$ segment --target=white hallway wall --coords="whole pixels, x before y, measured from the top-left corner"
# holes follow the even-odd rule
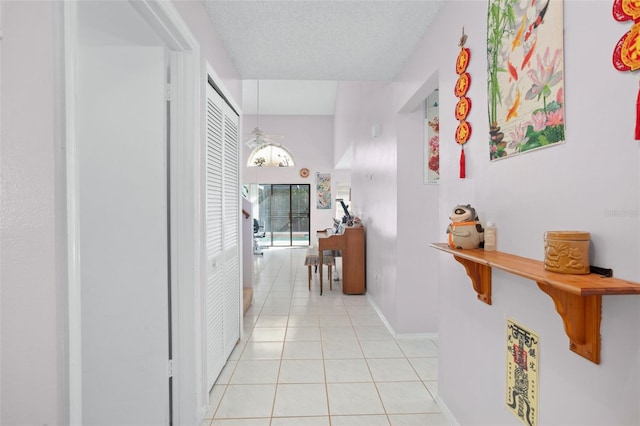
[[[353,141],[352,176],[352,204],[366,226],[366,268],[367,292],[396,332],[404,332],[398,329],[398,317],[408,313],[397,308],[397,248],[398,242],[397,217],[397,177],[398,171],[395,123],[395,114],[392,109],[384,107],[393,97],[393,85],[388,83],[340,82],[336,105],[336,140]],[[371,129],[374,124],[379,124],[381,129],[380,136],[374,138]]]
[[[637,75],[615,71],[611,63],[612,48],[629,27],[612,20],[610,1],[565,1],[565,42],[566,144],[493,163],[488,162],[486,87],[486,1],[447,1],[438,18],[392,87],[369,85],[369,94],[360,94],[360,122],[384,118],[392,134],[373,142],[367,138],[366,125],[357,130],[352,183],[355,203],[368,223],[368,276],[381,269],[391,271],[401,262],[388,252],[396,235],[390,227],[374,225],[393,223],[405,209],[413,209],[404,179],[416,179],[398,170],[417,165],[403,158],[402,150],[411,126],[406,116],[395,117],[435,74],[440,87],[441,181],[439,192],[439,213],[424,212],[420,221],[437,223],[438,241],[443,241],[451,208],[461,202],[474,204],[483,218],[497,221],[500,250],[539,260],[543,258],[543,232],[555,229],[579,229],[591,232],[594,250],[592,263],[613,269],[617,277],[639,282],[639,142],[633,140]],[[421,261],[439,264],[439,274],[424,273],[421,286],[438,286],[438,330],[440,338],[439,394],[461,425],[497,424],[512,425],[521,424],[505,407],[506,318],[512,318],[538,333],[540,339],[539,424],[561,425],[640,424],[639,332],[640,297],[636,296],[604,296],[603,301],[601,365],[596,365],[568,350],[569,342],[552,300],[531,281],[498,271],[493,271],[493,306],[478,302],[463,267],[450,256],[417,243],[414,257],[416,274]],[[474,133],[466,148],[468,179],[458,179],[459,149],[452,138],[457,123],[452,113],[456,100],[452,92],[457,77],[454,68],[462,26],[467,34],[472,57],[469,69],[473,79],[469,95],[474,101],[470,118]],[[370,293],[392,324],[401,324],[400,315],[407,315],[395,301],[420,288],[404,288],[395,280],[396,274],[388,281],[369,287]],[[392,181],[397,177],[398,205],[382,195],[392,191],[387,185],[370,185],[370,175],[378,176],[381,165],[388,167],[385,174]],[[388,158],[396,150],[400,162],[396,165]],[[398,230],[398,247],[406,243]],[[425,299],[425,309],[433,304]]]
[[[1,315],[0,344],[0,424],[61,424],[67,415],[64,400],[66,369],[65,271],[64,267],[65,247],[62,241],[65,217],[61,209],[64,204],[64,182],[62,178],[60,128],[53,110],[54,100],[59,94],[60,82],[55,71],[57,58],[53,51],[56,35],[54,16],[56,8],[53,2],[0,2],[2,19],[1,122],[1,164],[2,194],[0,239],[1,243],[0,308]]]
[[[340,82],[336,109],[336,142],[353,141],[352,204],[367,226],[367,291],[395,333],[399,335],[433,333],[438,332],[438,288],[437,284],[438,266],[436,257],[428,256],[428,243],[440,238],[441,231],[437,222],[439,186],[424,185],[422,165],[423,157],[423,121],[420,99],[402,106],[402,113],[398,114],[400,107],[396,108],[394,101],[398,87],[396,83]],[[371,129],[374,124],[380,124],[381,132],[380,137],[373,137]],[[422,99],[435,87],[425,85],[426,94]]]
[[[67,308],[65,220],[64,141],[62,137],[62,97],[61,2],[39,1],[1,1],[0,5],[2,21],[1,98],[1,169],[2,197],[0,239],[2,250],[0,256],[0,319],[0,423],[9,425],[68,424]],[[213,27],[202,3],[177,1],[174,5],[200,43],[203,75],[205,71],[204,60],[208,60],[235,101],[242,99],[240,78]],[[201,94],[205,93],[204,79]]]

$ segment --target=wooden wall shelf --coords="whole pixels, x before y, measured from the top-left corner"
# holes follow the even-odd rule
[[[566,334],[569,336],[571,350],[597,364],[600,364],[600,330],[602,295],[640,294],[640,284],[620,279],[593,274],[582,275],[562,274],[545,271],[543,262],[497,251],[485,251],[481,249],[464,250],[451,248],[447,243],[430,243],[431,247],[452,254],[456,260],[464,266],[476,292],[479,300],[491,305],[491,287],[492,267],[535,281],[540,289],[552,298],[556,309],[562,318]]]

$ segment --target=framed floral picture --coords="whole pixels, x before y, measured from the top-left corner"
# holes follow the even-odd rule
[[[424,105],[424,163],[423,167],[424,173],[424,184],[438,184],[440,175],[439,158],[439,93],[437,88],[426,99]]]
[[[488,92],[490,133],[489,137],[490,161],[506,158],[517,154],[563,143],[565,139],[563,40],[563,0],[538,0],[525,2],[518,0],[489,0],[488,7],[487,45],[488,63]]]
[[[316,208],[319,209],[332,209],[331,177],[331,173],[316,173],[316,191],[317,195]]]

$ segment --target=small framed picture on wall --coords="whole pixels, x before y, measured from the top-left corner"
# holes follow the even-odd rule
[[[426,99],[424,105],[424,162],[423,166],[424,174],[424,184],[435,184],[439,183],[440,172],[439,163],[439,92],[436,88]]]

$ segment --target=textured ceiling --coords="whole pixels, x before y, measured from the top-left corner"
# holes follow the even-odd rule
[[[388,81],[393,79],[423,35],[441,5],[443,0],[382,1],[229,1],[205,0],[207,9],[221,38],[243,79]]]
[[[256,114],[256,80],[260,80],[260,114],[333,115],[337,81],[391,81],[401,69],[437,13],[444,0],[380,1],[357,1],[343,0],[317,1],[301,0],[297,1],[203,0],[219,35],[245,83],[243,87],[243,113]]]

